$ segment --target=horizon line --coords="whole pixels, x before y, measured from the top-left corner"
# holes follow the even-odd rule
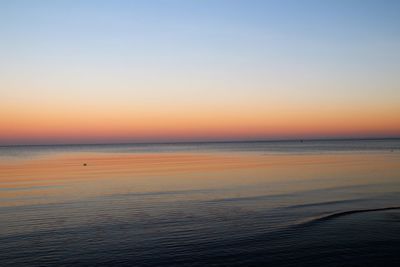
[[[277,139],[249,139],[241,140],[237,139],[233,140],[214,140],[208,141],[204,140],[184,141],[166,141],[144,142],[110,142],[88,143],[65,143],[43,144],[12,144],[0,145],[0,147],[7,147],[30,146],[83,146],[106,145],[153,145],[160,144],[158,145],[177,144],[193,144],[216,143],[250,143],[273,142],[285,142],[324,141],[349,141],[388,140],[396,140],[400,139],[400,136],[390,137],[358,137],[328,138],[299,138]]]

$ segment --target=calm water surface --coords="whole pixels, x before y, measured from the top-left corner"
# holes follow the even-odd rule
[[[400,266],[400,140],[261,142],[227,143],[54,146],[32,146],[0,147],[0,266],[225,266],[379,266]]]

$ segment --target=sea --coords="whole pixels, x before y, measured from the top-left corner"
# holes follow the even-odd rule
[[[0,146],[0,266],[270,266],[400,266],[400,139],[368,140],[316,140],[139,144],[14,146]]]

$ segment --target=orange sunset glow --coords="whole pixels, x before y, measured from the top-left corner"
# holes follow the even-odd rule
[[[3,113],[10,116],[1,116],[1,139],[8,143],[26,142],[32,140],[59,142],[103,142],[112,141],[116,142],[143,141],[209,140],[256,139],[339,137],[347,137],[396,136],[400,131],[400,125],[399,120],[400,108],[378,108],[352,109],[318,108],[305,110],[270,108],[259,108],[256,113],[254,109],[249,108],[227,109],[207,108],[202,112],[201,107],[185,110],[128,110],[79,109],[65,110],[45,106],[41,108],[29,108],[18,110],[10,109]]]

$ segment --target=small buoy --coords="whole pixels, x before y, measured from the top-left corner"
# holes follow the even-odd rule
[[[86,162],[85,164],[84,162],[83,166],[87,166]]]

